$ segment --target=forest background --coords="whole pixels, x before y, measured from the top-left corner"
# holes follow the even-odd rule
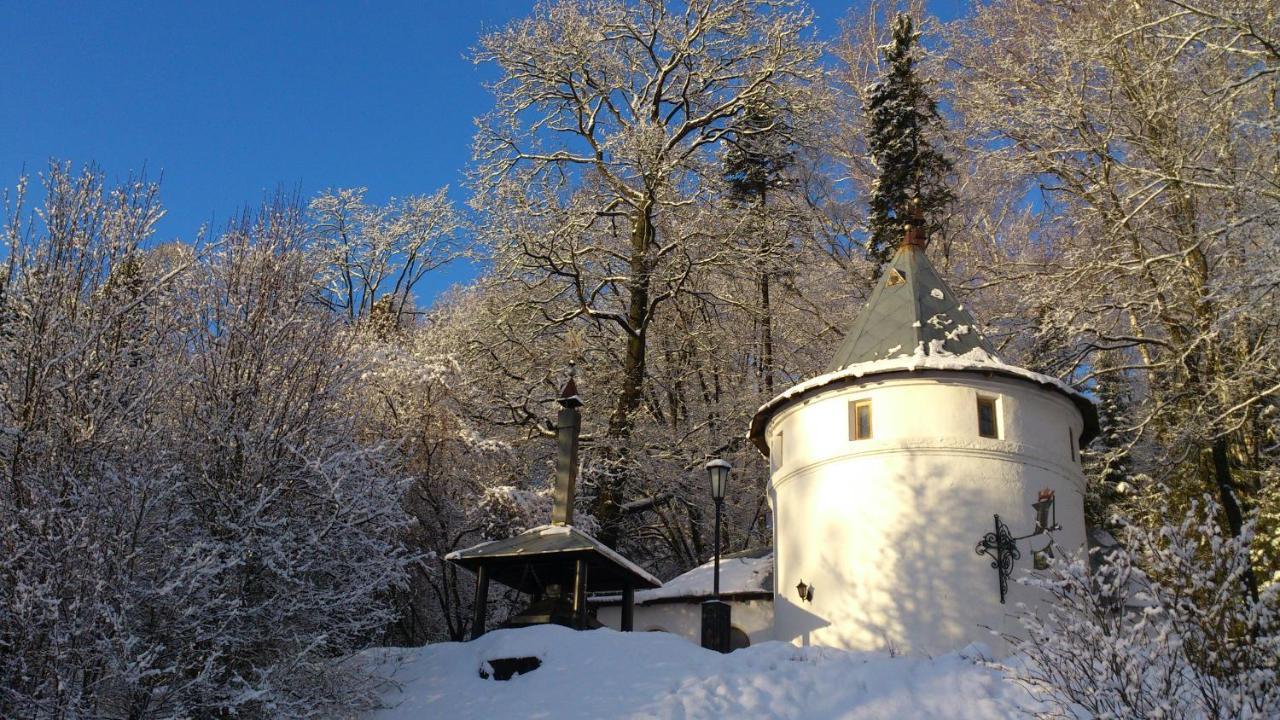
[[[1084,454],[1090,522],[1120,534],[1178,526],[1214,501],[1209,522],[1230,538],[1253,537],[1246,572],[1224,584],[1229,596],[1273,598],[1280,571],[1280,248],[1279,27],[1273,3],[1164,0],[1147,3],[996,0],[943,23],[917,5],[851,11],[836,42],[818,42],[804,4],[773,0],[550,2],[478,39],[473,59],[496,68],[492,110],[478,119],[463,208],[442,188],[380,204],[357,188],[276,197],[191,243],[155,243],[160,188],[143,178],[112,184],[95,168],[52,163],[31,194],[25,177],[6,196],[4,273],[0,273],[0,688],[0,715],[306,715],[357,703],[359,690],[337,658],[370,644],[413,644],[465,637],[470,615],[470,579],[441,559],[450,551],[547,522],[553,401],[573,364],[586,411],[577,522],[663,578],[709,558],[711,503],[701,465],[716,456],[735,466],[724,520],[727,551],[770,544],[765,463],[744,438],[754,409],[795,381],[821,373],[874,283],[879,239],[872,226],[886,171],[873,138],[895,9],[908,10],[922,36],[913,67],[938,111],[921,136],[934,151],[930,255],[1006,361],[1064,379],[1099,400],[1103,432]],[[466,260],[481,268],[478,278],[423,306],[415,290],[444,267]],[[915,117],[915,100],[878,117]]]

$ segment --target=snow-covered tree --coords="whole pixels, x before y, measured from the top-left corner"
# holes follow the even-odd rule
[[[467,249],[461,238],[464,222],[449,199],[447,186],[430,195],[393,199],[382,206],[366,202],[366,188],[327,190],[310,201],[309,208],[312,233],[325,260],[320,279],[320,300],[330,309],[342,313],[352,320],[366,320],[386,330],[412,321],[416,288],[428,273],[466,255]]]
[[[803,38],[811,15],[792,1],[734,0],[727,2],[564,2],[538,5],[531,16],[481,38],[476,60],[495,63],[502,74],[492,86],[496,108],[482,120],[476,143],[475,208],[485,213],[484,238],[494,251],[494,280],[521,287],[510,299],[535,311],[531,319],[544,338],[591,324],[590,333],[613,337],[607,351],[619,372],[599,388],[607,388],[608,443],[598,446],[610,460],[598,465],[591,508],[606,543],[617,541],[622,509],[637,491],[627,487],[640,477],[630,441],[646,403],[652,339],[666,305],[691,290],[691,282],[719,260],[710,221],[707,180],[721,175],[717,154],[731,136],[738,140],[762,132],[738,121],[764,102],[792,128],[811,106],[806,86],[817,77],[818,46]]]
[[[1280,388],[1280,341],[1274,297],[1276,187],[1274,97],[1279,60],[1265,2],[1223,6],[1173,2],[1133,4],[1082,3],[1052,4],[999,0],[947,30],[950,104],[969,139],[971,162],[987,167],[989,184],[1006,188],[1034,212],[1033,244],[1039,255],[1009,257],[984,268],[985,283],[1018,288],[990,319],[1027,337],[1052,337],[1032,363],[1084,383],[1106,375],[1127,385],[1132,404],[1120,435],[1143,450],[1139,471],[1166,483],[1186,500],[1213,488],[1230,532],[1241,532],[1245,512],[1261,498],[1275,461],[1266,438],[1273,423],[1263,416]],[[1257,582],[1247,574],[1241,592],[1252,593]],[[1274,573],[1274,557],[1261,570]]]
[[[363,699],[357,669],[336,661],[375,638],[393,615],[385,594],[402,581],[408,557],[401,544],[400,474],[380,444],[360,444],[346,397],[362,368],[349,354],[352,334],[311,300],[319,257],[308,249],[300,211],[286,204],[248,215],[209,247],[146,246],[159,213],[155,185],[136,180],[109,188],[99,173],[54,165],[45,178],[43,206],[32,226],[17,207],[9,224],[0,345],[0,447],[4,476],[0,489],[0,715],[7,717],[294,717],[344,714]]]
[[[934,234],[944,225],[938,218],[946,213],[954,196],[947,182],[954,166],[935,145],[939,142],[942,120],[938,108],[916,66],[916,49],[920,36],[910,15],[901,12],[894,19],[891,42],[883,47],[885,70],[883,78],[867,90],[866,115],[866,147],[878,174],[870,193],[867,248],[869,256],[877,262],[887,261],[901,239],[909,203],[914,201],[929,220],[928,230]]]
[[[1249,550],[1253,537],[1251,522],[1236,536],[1220,524],[1221,510],[1213,496],[1206,496],[1190,508],[1181,521],[1154,529],[1134,525],[1123,535],[1127,546],[1103,551],[1090,563],[1087,557],[1057,559],[1048,572],[1024,580],[1053,597],[1040,613],[1023,615],[1026,637],[1011,639],[1024,661],[1013,665],[1011,675],[1050,702],[1040,716],[1048,718],[1170,717],[1204,719],[1266,718],[1280,714],[1280,590],[1275,585],[1256,598],[1242,597],[1237,588],[1251,568]],[[1153,499],[1163,517],[1175,517],[1182,509],[1169,501],[1167,489],[1157,488]]]

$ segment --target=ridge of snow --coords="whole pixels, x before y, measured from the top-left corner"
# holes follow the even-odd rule
[[[773,571],[774,553],[770,551],[759,557],[746,557],[720,558],[720,586],[722,595],[753,592],[772,592],[771,581]],[[634,602],[639,605],[656,600],[678,598],[711,598],[713,593],[714,559],[665,582],[660,588],[635,591]],[[593,596],[592,601],[598,603],[608,603],[621,601],[621,594]]]
[[[1005,363],[994,355],[981,348],[975,348],[965,353],[958,355],[945,351],[942,340],[931,340],[927,350],[923,342],[919,342],[912,354],[900,354],[896,357],[853,364],[839,370],[823,374],[797,384],[757,408],[756,416],[773,409],[806,392],[848,378],[855,378],[898,371],[935,370],[980,371],[992,371],[1023,378],[1060,391],[1069,396],[1090,402],[1086,396],[1059,379]]]
[[[498,541],[492,540],[488,541],[484,541],[466,548],[451,551],[445,555],[445,561],[453,561],[460,558],[462,552],[474,550],[490,545]]]
[[[373,714],[371,720],[411,720],[443,716],[454,720],[543,717],[570,720],[580,718],[774,718],[784,720],[877,720],[945,717],[954,720],[1020,720],[1044,708],[1025,689],[1005,677],[1000,667],[987,662],[981,646],[930,658],[797,646],[781,642],[764,642],[724,655],[702,648],[678,636],[661,632],[573,631],[554,624],[490,632],[471,642],[434,644],[419,648],[374,648],[358,656],[373,672],[395,672],[381,693],[385,708]],[[480,678],[479,669],[493,659],[534,656],[541,660],[541,667],[506,681]]]

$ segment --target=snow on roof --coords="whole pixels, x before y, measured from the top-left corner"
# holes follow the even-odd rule
[[[900,354],[895,357],[858,363],[818,376],[797,384],[760,406],[753,418],[748,436],[767,456],[768,448],[763,437],[765,425],[775,412],[795,398],[841,381],[894,372],[928,370],[971,371],[988,372],[1024,379],[1063,393],[1080,409],[1086,425],[1079,441],[1082,446],[1097,433],[1096,410],[1088,397],[1059,379],[1005,363],[993,354],[979,347],[959,355],[950,354],[936,341],[931,341],[929,348],[921,341],[911,354]]]
[[[978,348],[992,354],[993,350],[976,328],[977,324],[932,265],[922,246],[904,242],[889,261],[879,281],[840,344],[827,370],[833,372],[852,365],[897,356],[902,348],[912,348],[922,343],[929,349],[934,345],[947,354],[960,355]]]
[[[535,527],[513,537],[501,540],[483,542],[473,546],[448,553],[444,559],[453,562],[466,561],[482,556],[499,556],[510,557],[572,551],[593,551],[605,557],[656,587],[662,584],[656,577],[587,533],[570,525],[560,524],[548,524]]]
[[[1057,379],[1002,362],[995,354],[964,305],[956,302],[956,297],[929,261],[922,242],[904,242],[887,264],[885,272],[845,336],[825,374],[802,382],[762,405],[753,418],[747,437],[767,456],[770,450],[762,435],[771,415],[793,398],[833,383],[881,373],[922,370],[974,370],[1025,379],[1066,394],[1082,414],[1085,428],[1079,440],[1082,447],[1098,433],[1097,413],[1090,399]],[[903,353],[903,348],[914,348],[913,352]]]
[[[370,720],[414,720],[436,716],[458,720],[541,717],[571,720],[582,718],[841,718],[845,720],[885,720],[891,718],[950,718],[954,720],[1013,720],[1033,717],[1050,706],[1001,672],[1003,667],[984,661],[979,647],[929,658],[796,646],[782,642],[763,642],[726,654],[709,651],[676,635],[662,632],[576,631],[554,625],[492,631],[471,642],[437,643],[417,648],[373,648],[358,656],[370,672],[393,675],[380,689],[382,706]],[[497,658],[539,657],[541,667],[503,682],[482,678],[478,669]]]
[[[720,590],[722,596],[751,595],[771,596],[774,559],[773,549],[762,548],[720,557]],[[636,591],[635,604],[643,604],[681,599],[698,600],[713,597],[714,559],[672,579],[656,589]],[[621,601],[621,595],[611,594],[591,598],[594,603],[609,604]]]

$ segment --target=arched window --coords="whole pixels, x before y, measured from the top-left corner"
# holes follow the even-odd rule
[[[749,647],[751,643],[748,634],[736,626],[731,626],[730,631],[730,651]]]

